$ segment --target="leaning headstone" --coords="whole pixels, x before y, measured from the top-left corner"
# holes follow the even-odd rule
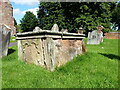
[[[10,3],[10,0],[0,0],[0,58],[7,55],[8,51],[8,48],[10,40],[10,35],[15,35],[16,34],[16,30],[14,25],[13,10],[13,9]]]
[[[54,24],[51,30],[52,31],[59,32],[59,28],[57,24]]]
[[[0,58],[4,56],[7,56],[8,52],[8,49],[10,41],[11,31],[9,27],[8,29],[8,25],[6,28],[6,25],[0,25]]]
[[[0,0],[0,24],[4,24],[10,27],[11,29],[11,35],[15,35],[16,33],[16,29],[14,25],[13,11],[12,5],[10,4],[10,0]]]

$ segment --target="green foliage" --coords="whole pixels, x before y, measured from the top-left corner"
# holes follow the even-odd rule
[[[104,42],[99,45],[86,45],[87,51],[84,55],[79,56],[75,58],[74,59],[74,60],[69,62],[65,65],[59,68],[53,72],[50,72],[38,66],[30,64],[27,64],[19,60],[18,59],[18,55],[17,46],[12,46],[14,47],[9,48],[9,52],[8,56],[3,58],[2,63],[2,88],[118,88],[118,62],[120,62],[118,56],[119,58],[118,51],[118,40],[113,40],[105,39]],[[112,45],[111,43],[112,41]]]
[[[21,27],[21,30],[23,30],[23,32],[33,31],[33,30],[38,24],[38,20],[34,14],[31,12],[30,11],[26,12],[26,13],[22,19],[21,21],[20,19],[21,25],[20,23]]]
[[[21,27],[19,23],[18,25],[16,21],[14,17],[14,25],[16,28],[16,32],[22,32],[24,30],[21,30]]]
[[[105,29],[104,31],[106,32],[110,30],[111,22],[111,11],[115,6],[114,7],[113,3],[107,2],[89,2],[73,2],[75,3],[67,2],[68,3],[60,2],[48,2],[50,3],[45,2],[41,2],[39,7],[38,16],[39,22],[39,26],[44,29],[51,29],[51,28],[55,22],[56,23],[61,27],[59,28],[66,28],[71,32],[76,32],[76,29],[77,31],[79,27],[83,27],[87,33],[88,32],[96,29],[96,26],[101,25],[102,25],[106,28]]]
[[[60,28],[64,28],[64,23],[65,25],[64,21],[65,23],[65,19],[63,15],[63,11],[61,7],[61,4],[57,2],[51,2],[47,3],[41,2],[40,4],[38,13],[39,23],[40,28],[45,29],[51,29],[53,25],[53,24],[57,23],[58,24]]]
[[[115,25],[116,28],[117,26],[120,31],[120,3],[118,3],[115,9],[112,14],[112,23],[116,24]]]
[[[17,24],[16,20],[15,19],[14,17],[14,26],[18,25]]]
[[[15,26],[17,27],[16,28],[17,32],[23,32],[23,30],[21,30],[21,25],[19,24]]]
[[[17,41],[15,36],[11,36],[10,39],[10,43],[17,42]]]

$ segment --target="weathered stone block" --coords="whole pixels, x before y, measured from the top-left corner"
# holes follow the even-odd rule
[[[98,29],[88,33],[88,39],[87,44],[101,44],[99,43],[103,42],[103,32],[101,31],[105,28],[101,25],[100,25],[96,27]]]
[[[65,64],[66,63],[71,60],[76,56],[83,53],[84,50],[83,43],[84,34],[80,34],[68,33],[58,32],[43,30],[42,30],[38,32],[33,32],[21,33],[17,34],[18,46],[18,53],[19,59],[23,60],[28,63],[33,63],[47,69],[51,71],[54,71],[55,68]]]

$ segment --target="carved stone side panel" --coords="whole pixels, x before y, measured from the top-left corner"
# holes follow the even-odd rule
[[[80,40],[65,40],[59,39],[55,40],[51,38],[46,38],[44,39],[32,39],[24,40],[20,41],[18,40],[19,57],[23,59],[26,62],[30,64],[34,64],[33,63],[37,65],[41,66],[47,69],[47,70],[54,71],[55,68],[65,64],[66,63],[71,60],[76,56],[79,54],[82,54],[82,41]]]
[[[77,55],[79,55],[83,53],[83,41],[79,40],[76,40],[75,43],[75,47],[74,47],[76,50]]]
[[[23,56],[24,55],[23,50],[22,41],[20,40],[17,41],[18,49],[19,51],[18,52],[19,60],[23,60],[24,59]]]
[[[45,67],[44,62],[43,49],[43,40],[42,39],[38,39],[38,45],[36,47],[37,50],[38,48],[37,52],[37,56],[38,58],[36,64],[41,66],[44,67]]]
[[[82,54],[82,41],[80,40],[64,40],[60,39],[62,40],[57,40],[53,41],[55,42],[55,47],[56,45],[55,50],[55,54],[56,66],[58,67],[66,63],[71,60],[76,56],[79,54]]]
[[[44,55],[43,53],[44,59],[44,63],[47,69],[51,71],[53,71],[55,67],[55,62],[56,64],[55,59],[55,47],[54,49],[55,45],[52,38],[48,38],[44,40],[43,41],[43,51]]]
[[[33,64],[44,66],[43,63],[43,54],[42,43],[41,39],[36,39],[32,40],[23,40],[20,42],[22,45],[19,44],[20,47],[18,48],[20,52],[21,51],[23,54],[20,54],[27,63],[35,63]]]

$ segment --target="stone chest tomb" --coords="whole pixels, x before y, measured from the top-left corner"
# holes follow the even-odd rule
[[[82,54],[85,50],[83,43],[83,38],[86,36],[83,34],[79,34],[64,32],[59,32],[57,28],[56,32],[54,28],[53,27],[51,31],[49,30],[41,30],[40,28],[36,27],[33,31],[33,32],[18,33],[17,35],[18,45],[18,55],[20,60],[24,60],[26,62],[30,64],[35,64],[47,69],[48,70],[53,71],[55,68],[65,64],[66,63],[71,60],[76,56],[79,54]],[[54,26],[56,26],[55,24]]]

